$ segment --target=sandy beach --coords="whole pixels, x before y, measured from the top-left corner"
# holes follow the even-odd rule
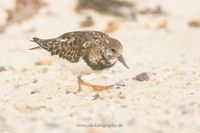
[[[0,49],[0,133],[105,133],[196,133],[200,132],[200,13],[200,0],[143,0],[139,1],[125,0],[135,5],[133,6],[125,6],[119,10],[121,14],[114,15],[111,13],[100,12],[93,9],[83,9],[78,5],[78,0],[44,0],[39,4],[26,8],[22,6],[20,9],[16,9],[16,0],[0,0],[0,7]],[[126,69],[122,64],[118,63],[110,69],[100,74],[93,74],[82,77],[86,81],[99,84],[116,84],[112,89],[103,91],[94,91],[90,88],[85,87],[83,91],[77,93],[76,82],[76,77],[64,67],[52,59],[51,55],[43,50],[30,51],[28,49],[38,45],[30,41],[32,37],[49,38],[56,37],[64,33],[78,30],[96,30],[106,32],[108,35],[118,39],[123,44],[124,50],[123,55],[130,69]],[[10,13],[6,10],[15,11]]]

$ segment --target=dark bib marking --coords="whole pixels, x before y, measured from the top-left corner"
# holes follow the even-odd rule
[[[83,58],[89,67],[93,70],[97,71],[110,68],[110,67],[114,66],[116,62],[112,63],[111,63],[107,60],[106,60],[103,58],[102,58],[97,61],[93,62],[89,61],[88,57],[86,56],[83,57]]]

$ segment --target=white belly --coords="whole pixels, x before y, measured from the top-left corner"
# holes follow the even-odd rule
[[[60,58],[57,56],[51,56],[53,57],[53,61],[54,61],[60,65],[67,70],[72,72],[74,75],[78,76],[82,74],[89,74],[94,72],[98,72],[99,71],[95,71],[90,68],[82,58],[78,61],[80,62],[75,63],[71,63],[68,61],[64,59]]]
[[[78,61],[80,62],[75,63],[71,63],[65,59],[61,58],[58,56],[57,55],[51,56],[50,53],[42,49],[39,49],[36,51],[40,52],[38,53],[46,56],[50,56],[50,59],[51,57],[54,63],[60,66],[61,66],[68,71],[70,71],[76,76],[78,76],[82,74],[85,75],[85,74],[98,73],[103,72],[101,71],[95,71],[90,68],[82,58]]]

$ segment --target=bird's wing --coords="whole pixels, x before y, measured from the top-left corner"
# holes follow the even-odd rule
[[[74,63],[78,62],[80,58],[82,55],[82,50],[84,49],[83,44],[85,43],[83,39],[77,36],[78,35],[63,34],[57,38],[49,39],[45,39],[33,38],[33,41],[37,43],[39,46],[48,51],[52,54],[50,55],[58,55],[58,56],[67,60],[70,62]]]

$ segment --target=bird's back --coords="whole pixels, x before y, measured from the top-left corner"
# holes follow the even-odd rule
[[[56,38],[48,39],[41,39],[34,37],[33,40],[35,42],[41,47],[51,53],[51,55],[58,55],[58,56],[67,60],[70,62],[74,63],[78,62],[80,58],[84,53],[83,53],[86,48],[88,44],[91,45],[91,41],[96,41],[101,40],[107,36],[107,35],[101,32],[95,31],[77,31],[73,32],[70,32],[63,34],[60,36]],[[92,44],[95,45],[95,43]]]

